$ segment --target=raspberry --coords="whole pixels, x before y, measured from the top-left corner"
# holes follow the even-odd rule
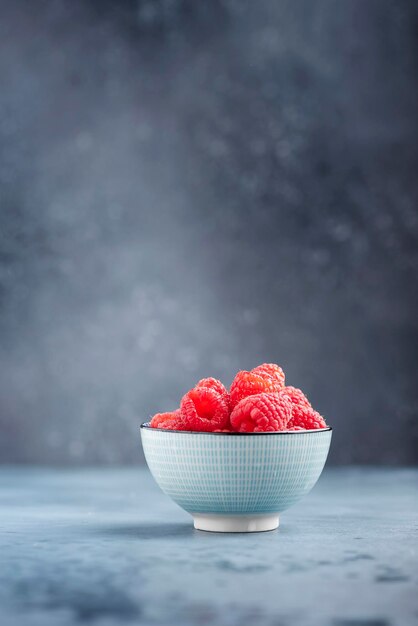
[[[236,405],[231,414],[230,418],[231,424],[235,431],[242,432],[264,432],[285,430],[288,423],[291,417],[291,403],[288,398],[278,393],[258,393],[244,398]]]
[[[291,400],[292,404],[292,408],[295,409],[295,407],[301,407],[312,408],[310,403],[308,399],[305,395],[300,389],[290,386],[285,386],[281,392],[282,394],[287,396]]]
[[[228,425],[229,411],[228,406],[224,398],[211,388],[205,387],[196,387],[183,396],[180,409],[182,422],[187,426],[185,430],[202,431],[211,431],[224,429]]]
[[[290,400],[292,404],[292,414],[291,423],[297,424],[302,423],[304,419],[304,409],[312,409],[310,402],[300,389],[288,386],[282,390],[281,394],[287,396]]]
[[[285,384],[285,375],[282,369],[277,364],[271,363],[264,363],[252,369],[251,372],[263,377],[269,377],[279,383],[282,388]]]
[[[287,426],[287,430],[298,430],[302,428],[307,430],[324,428],[328,427],[323,417],[311,407],[297,406],[293,405],[292,417]]]
[[[195,386],[195,388],[203,387],[212,389],[224,398],[229,408],[229,401],[230,403],[229,393],[221,381],[214,378],[210,377],[206,378],[200,380]]]
[[[181,428],[182,424],[180,410],[177,410],[173,412],[158,413],[154,415],[150,422],[150,426],[154,428],[161,428],[173,430],[185,430],[185,428]]]
[[[282,385],[276,380],[268,376],[259,375],[255,373],[246,371],[239,371],[236,375],[231,385],[230,392],[230,402],[232,410],[243,398],[257,394],[277,392],[281,391]]]

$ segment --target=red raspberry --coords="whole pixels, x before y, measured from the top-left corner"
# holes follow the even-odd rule
[[[231,424],[235,431],[242,432],[264,432],[285,430],[288,423],[291,417],[291,403],[288,398],[278,393],[260,393],[258,394],[249,396],[242,399],[233,410],[230,417]]]
[[[180,410],[175,410],[177,411],[171,412],[159,413],[155,414],[151,420],[150,426],[154,428],[161,428],[173,430],[184,430],[184,428],[181,428],[181,419]]]
[[[302,407],[311,408],[311,404],[308,399],[305,395],[300,389],[290,386],[285,386],[281,392],[283,394],[287,396],[291,400],[293,409],[297,407]]]
[[[244,371],[239,371],[236,375],[231,385],[230,392],[230,398],[231,408],[233,409],[243,398],[257,394],[278,392],[282,390],[282,385],[277,381],[268,376],[263,376],[252,372]]]
[[[200,380],[195,386],[195,388],[204,387],[212,389],[224,398],[229,408],[230,397],[229,399],[229,392],[220,380],[210,377],[206,378]]]
[[[252,369],[251,372],[263,377],[269,377],[279,383],[282,388],[285,384],[285,375],[282,369],[277,364],[271,363],[264,363]]]
[[[281,391],[282,395],[286,395],[291,401],[292,405],[292,417],[291,422],[295,424],[303,423],[304,419],[304,409],[312,409],[310,402],[300,389],[288,386]]]
[[[196,387],[183,396],[180,409],[182,422],[187,426],[186,430],[199,431],[211,431],[224,429],[228,425],[229,411],[228,406],[224,398],[211,388],[203,387]]]
[[[287,426],[287,430],[299,430],[300,428],[308,430],[315,429],[326,428],[327,425],[323,417],[311,407],[306,407],[293,405],[292,417]]]

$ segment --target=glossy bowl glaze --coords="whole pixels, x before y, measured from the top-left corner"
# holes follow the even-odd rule
[[[332,432],[331,428],[307,431],[256,433],[211,433],[167,430],[151,428],[147,422],[141,425],[142,442],[146,460],[153,476],[160,488],[180,506],[192,515],[196,529],[223,532],[245,532],[271,530],[279,526],[279,513],[291,506],[310,491],[320,476],[328,454]]]

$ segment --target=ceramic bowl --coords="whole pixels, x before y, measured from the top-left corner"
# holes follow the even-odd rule
[[[223,532],[247,532],[273,530],[279,526],[279,513],[290,507],[311,490],[322,472],[329,450],[332,432],[331,428],[306,431],[257,433],[211,433],[167,430],[151,428],[147,422],[141,425],[142,442],[146,460],[153,476],[160,488],[180,506],[193,516],[195,529]]]

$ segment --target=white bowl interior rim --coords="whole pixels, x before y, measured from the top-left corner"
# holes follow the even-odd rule
[[[328,426],[326,428],[292,431],[279,431],[257,432],[250,432],[246,433],[236,432],[224,432],[190,431],[158,428],[155,428],[150,426],[150,421],[142,423],[139,428],[157,432],[171,433],[175,433],[179,435],[184,435],[188,434],[195,435],[235,436],[250,436],[293,435],[320,433],[332,431],[332,427]]]

